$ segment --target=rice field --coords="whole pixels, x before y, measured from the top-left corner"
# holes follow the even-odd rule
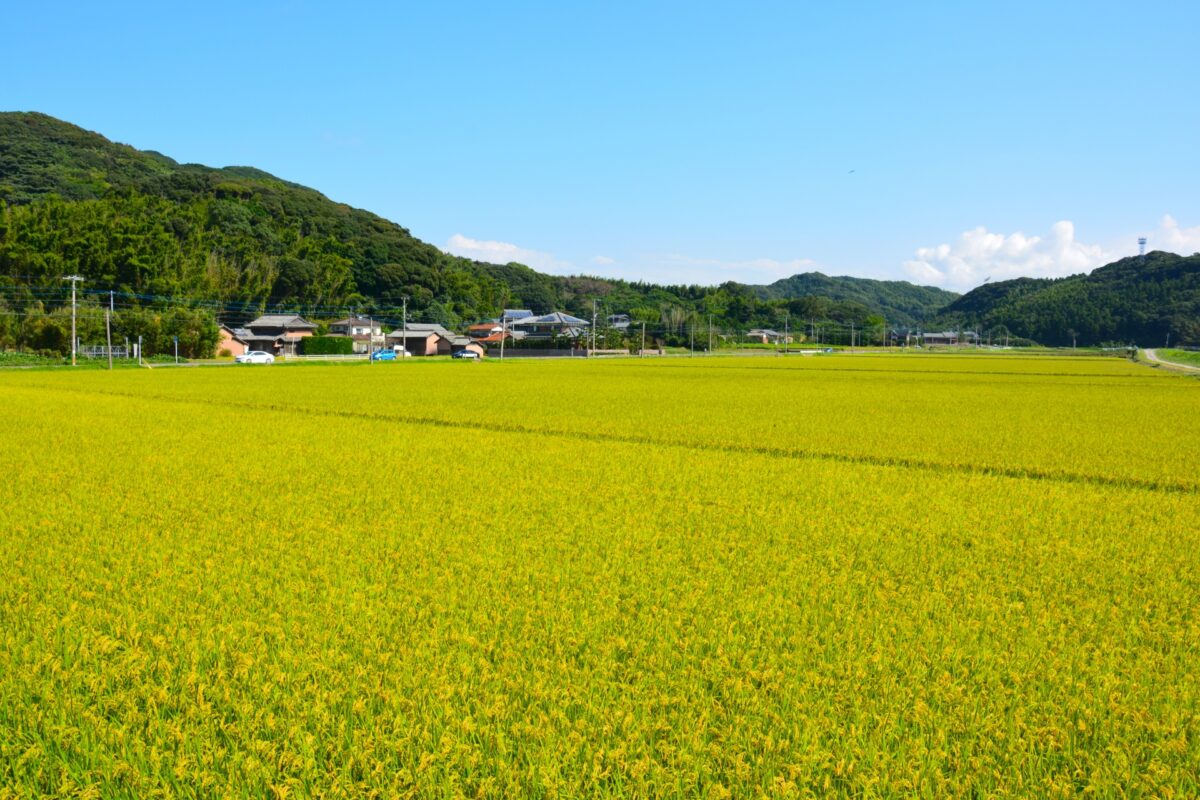
[[[843,355],[822,357],[400,364],[0,373],[0,797],[696,797],[1197,796],[1200,782],[1200,382],[1113,358]]]

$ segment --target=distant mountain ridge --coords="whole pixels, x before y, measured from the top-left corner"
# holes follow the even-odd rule
[[[927,319],[959,297],[957,293],[931,286],[919,286],[906,281],[880,280],[844,276],[832,277],[819,272],[808,272],[782,279],[768,285],[749,287],[763,300],[777,300],[819,295],[840,302],[854,302],[879,310],[892,321],[910,324],[914,321]]]
[[[1185,257],[1157,250],[1142,257],[1125,258],[1083,274],[1057,279],[1021,278],[982,285],[949,303],[938,316],[937,321],[950,325],[1008,329],[1011,333],[1048,345],[1131,343],[1146,346],[1163,345],[1171,333],[1173,342],[1200,342],[1200,254]]]
[[[164,298],[211,309],[223,319],[251,316],[268,307],[300,310],[317,318],[343,315],[347,309],[394,316],[405,301],[412,319],[448,325],[493,316],[504,307],[524,307],[540,313],[556,309],[590,319],[594,300],[599,314],[626,312],[668,341],[686,342],[685,328],[711,320],[719,330],[780,326],[786,316],[882,330],[883,325],[1003,327],[1015,335],[1050,344],[1164,340],[1200,342],[1200,256],[1183,257],[1157,252],[1140,259],[1124,259],[1086,274],[1055,280],[1025,278],[986,284],[964,295],[911,283],[802,273],[761,287],[729,281],[718,286],[661,285],[584,276],[550,276],[518,263],[488,264],[449,255],[378,215],[329,200],[322,193],[248,166],[216,168],[178,162],[158,152],[136,150],[42,113],[0,112],[0,285],[7,288],[0,306],[28,309],[62,288],[61,275],[78,272],[88,287],[122,292],[133,303],[162,304]],[[0,329],[14,317],[0,315]]]
[[[730,281],[717,287],[660,285],[583,276],[548,276],[520,264],[489,264],[451,256],[411,235],[406,229],[371,213],[332,201],[318,192],[251,167],[214,168],[178,162],[158,152],[136,150],[42,113],[0,112],[0,200],[7,208],[0,223],[0,273],[56,282],[65,268],[83,274],[92,284],[143,295],[206,297],[228,308],[278,306],[318,309],[334,306],[395,308],[407,297],[412,315],[448,325],[495,314],[500,308],[518,306],[541,312],[559,308],[589,318],[593,297],[609,312],[630,312],[657,325],[678,327],[678,319],[712,314],[719,325],[741,328],[778,323],[784,302],[809,295],[789,295],[787,287],[820,296],[803,306],[830,318],[861,322],[872,315],[907,323],[929,315],[947,293],[901,283],[806,275],[758,288]]]

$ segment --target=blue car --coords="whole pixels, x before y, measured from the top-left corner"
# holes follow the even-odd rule
[[[373,351],[370,357],[371,360],[386,361],[393,361],[402,358],[411,357],[411,354],[400,348],[394,349],[382,349]]]
[[[474,351],[464,349],[452,354],[452,358],[457,359],[479,359],[479,354]]]

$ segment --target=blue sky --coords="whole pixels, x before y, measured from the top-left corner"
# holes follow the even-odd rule
[[[134,146],[209,165],[253,165],[386,217],[444,249],[491,260],[521,260],[543,270],[676,282],[767,281],[801,271],[913,280],[963,290],[989,277],[1072,274],[1136,251],[1136,236],[1148,235],[1152,249],[1200,252],[1200,69],[1194,57],[1198,3],[755,3],[337,3],[75,4],[10,2],[3,11],[5,65],[0,110],[40,110]]]

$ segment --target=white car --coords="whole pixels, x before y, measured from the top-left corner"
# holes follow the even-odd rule
[[[249,351],[241,355],[235,357],[235,363],[268,364],[273,364],[275,359],[272,354],[262,351]]]

